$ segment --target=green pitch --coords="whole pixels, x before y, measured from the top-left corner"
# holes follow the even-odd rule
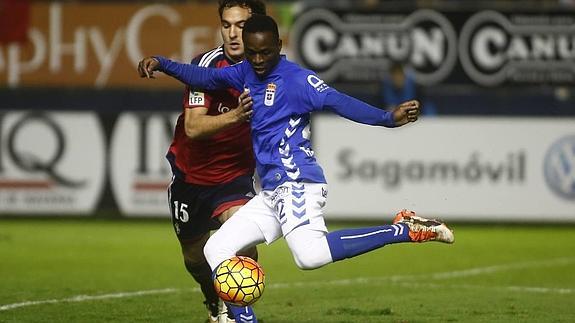
[[[371,253],[317,270],[305,272],[296,268],[283,240],[260,248],[261,263],[266,273],[266,289],[262,299],[254,306],[259,318],[266,323],[289,322],[575,322],[575,226],[539,226],[455,225],[456,243],[452,246],[434,243],[392,245]],[[184,270],[178,248],[168,220],[151,221],[147,220],[120,221],[106,220],[22,220],[0,219],[0,322],[203,322],[206,316],[197,286]]]

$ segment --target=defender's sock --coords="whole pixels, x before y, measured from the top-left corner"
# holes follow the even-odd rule
[[[200,285],[201,290],[206,300],[205,302],[204,302],[214,317],[218,315],[218,304],[219,298],[214,289],[212,277],[212,271],[207,262],[200,265],[193,266],[185,261],[185,266],[187,270],[192,276],[196,282]]]

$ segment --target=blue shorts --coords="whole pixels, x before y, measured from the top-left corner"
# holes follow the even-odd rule
[[[186,183],[185,181],[174,177],[174,178],[168,189],[169,204],[170,208],[173,227],[177,236],[180,241],[189,240],[195,240],[200,238],[211,231],[219,228],[221,224],[216,217],[231,207],[246,204],[255,194],[253,175],[243,175],[225,184],[209,186]]]

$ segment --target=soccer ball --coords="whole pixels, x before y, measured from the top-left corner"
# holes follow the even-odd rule
[[[222,262],[214,271],[214,286],[218,296],[224,301],[239,306],[247,306],[256,302],[261,296],[264,290],[264,274],[263,270],[259,264],[251,258],[242,256],[235,256]]]

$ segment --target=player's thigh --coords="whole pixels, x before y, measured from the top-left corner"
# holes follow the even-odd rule
[[[273,193],[268,199],[269,203],[273,208],[278,219],[281,224],[281,228],[284,236],[301,226],[306,226],[314,230],[319,231],[327,232],[327,228],[323,216],[327,198],[327,191],[326,184],[320,183],[306,183],[286,182],[275,189]]]
[[[218,218],[218,220],[222,223],[224,223],[232,217],[241,207],[242,206],[234,206],[223,212]],[[237,255],[242,256],[246,256],[257,260],[258,256],[257,247],[255,246],[251,246],[237,252]]]
[[[223,223],[225,222],[239,210],[243,205],[237,205],[239,206],[234,206],[229,208],[221,213],[218,217],[218,221],[221,223]]]
[[[208,241],[204,250],[205,255],[212,268],[224,260],[235,255],[240,251],[254,246],[263,242],[270,243],[282,236],[280,225],[273,212],[263,200],[262,196],[258,195],[241,208],[212,235]]]
[[[223,223],[227,220],[238,210],[252,198],[255,194],[253,177],[250,173],[246,175],[243,175],[236,178],[230,182],[218,185],[213,188],[213,192],[210,198],[210,202],[212,209],[212,217],[217,218],[218,222]]]

